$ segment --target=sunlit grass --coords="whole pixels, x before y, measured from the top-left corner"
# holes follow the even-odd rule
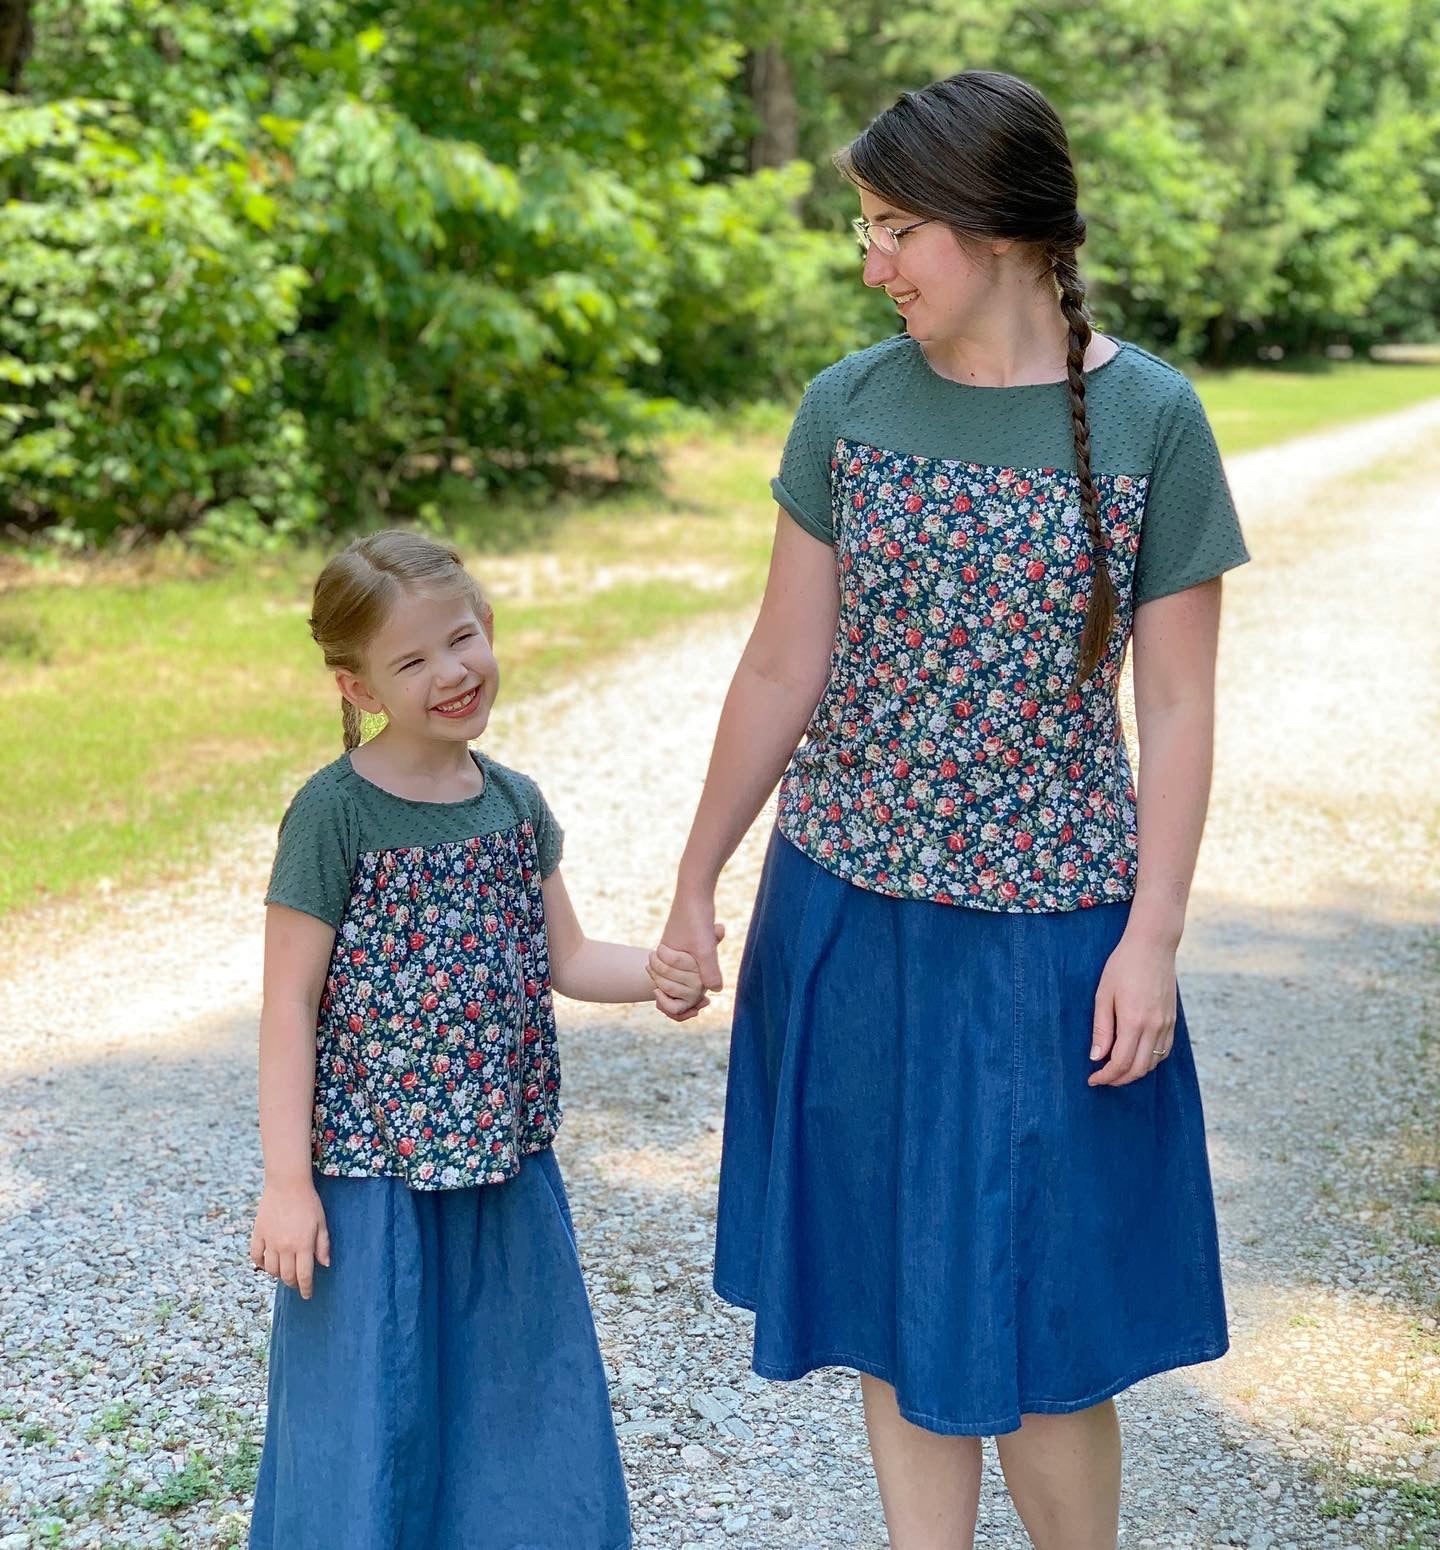
[[[1440,363],[1329,362],[1304,368],[1281,366],[1196,374],[1196,384],[1224,454],[1233,455],[1363,418],[1389,413],[1440,394]]]
[[[0,602],[0,913],[109,880],[117,885],[193,866],[228,820],[277,816],[298,779],[340,751],[338,698],[305,627],[309,589],[323,555],[304,553],[208,573],[166,557],[11,587]],[[645,499],[556,506],[547,512],[529,548],[516,555],[509,512],[457,511],[456,536],[494,600],[506,695],[526,694],[637,641],[709,612],[728,613],[759,594],[773,515],[765,485],[772,444],[718,440],[677,450],[669,488]]]

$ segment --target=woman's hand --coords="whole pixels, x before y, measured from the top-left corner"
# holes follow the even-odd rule
[[[717,945],[725,936],[725,926],[715,920],[713,891],[677,889],[669,916],[660,937],[663,948],[690,954],[698,967],[702,985],[706,991],[717,992],[723,989],[723,978],[719,966]],[[709,1000],[704,998],[700,1003],[683,1011],[666,1013],[676,1022],[694,1017]]]
[[[330,1266],[330,1246],[323,1207],[314,1186],[308,1182],[291,1186],[264,1186],[250,1243],[250,1257],[254,1266],[299,1291],[302,1297],[309,1300],[313,1291],[314,1265]]]
[[[1090,1060],[1106,1063],[1088,1078],[1088,1086],[1125,1085],[1146,1076],[1169,1054],[1174,1039],[1177,1003],[1174,948],[1147,940],[1126,932],[1106,963],[1096,995]]]

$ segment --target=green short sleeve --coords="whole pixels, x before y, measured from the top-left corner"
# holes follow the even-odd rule
[[[838,417],[841,380],[833,367],[820,374],[807,387],[789,433],[782,456],[780,473],[770,484],[777,502],[811,535],[830,545],[835,542],[831,497],[831,467],[838,431]]]
[[[531,821],[535,837],[542,881],[552,875],[559,866],[563,851],[563,831],[538,787],[531,783],[534,799]]]
[[[535,781],[528,776],[515,771],[505,771],[513,782],[512,800],[521,808],[523,816],[529,820],[534,835],[542,880],[551,876],[560,864],[563,851],[563,831]]]
[[[344,919],[350,900],[353,876],[359,857],[358,822],[335,779],[325,770],[310,780],[294,798],[281,822],[276,855],[264,902],[278,904],[306,913],[338,929]]]
[[[1215,439],[1199,399],[1191,385],[1182,379],[1173,405],[1160,422],[1159,437],[1143,519],[1134,580],[1135,606],[1207,581],[1249,560]]]

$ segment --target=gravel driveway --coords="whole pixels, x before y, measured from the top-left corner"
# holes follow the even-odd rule
[[[1235,1346],[1223,1362],[1149,1381],[1120,1399],[1128,1434],[1125,1546],[1432,1547],[1440,1544],[1440,1048],[1434,1035],[1440,706],[1440,403],[1232,460],[1231,477],[1257,562],[1228,579],[1215,797],[1180,966],[1206,1100]],[[240,1545],[259,1432],[269,1293],[244,1256],[260,1172],[253,1089],[263,880],[274,835],[271,825],[235,834],[219,867],[177,887],[91,900],[9,928],[0,996],[4,1152],[0,1154],[0,1354],[0,1548]],[[813,1550],[886,1544],[851,1376],[837,1372],[778,1386],[747,1374],[748,1318],[716,1301],[708,1285],[729,999],[678,1030],[649,1012],[561,1005],[569,1115],[557,1149],[570,1181],[629,1470],[639,1546],[652,1550]],[[744,621],[723,621],[648,647],[559,694],[499,709],[489,747],[539,778],[567,830],[566,876],[589,931],[649,942],[658,927]],[[762,819],[722,884],[732,981],[764,841]],[[1025,1545],[990,1455],[980,1542],[997,1549]]]

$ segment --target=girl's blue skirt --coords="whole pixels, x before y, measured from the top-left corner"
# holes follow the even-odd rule
[[[753,1370],[784,1380],[833,1364],[873,1375],[894,1386],[902,1415],[934,1433],[993,1435],[1017,1429],[1023,1414],[1077,1412],[1156,1372],[1221,1357],[1228,1343],[1201,1099],[1182,1009],[1171,1054],[1149,1075],[1125,1087],[1088,1088],[1094,992],[1128,918],[1128,903],[1050,914],[1003,913],[881,896],[835,877],[776,834],[771,840],[736,994],[720,1185],[715,1288],[725,1300],[756,1311]]]
[[[268,1421],[249,1542],[251,1550],[623,1550],[631,1544],[627,1502],[603,1369],[558,1166],[548,1150],[527,1159],[518,1176],[501,1184],[424,1193],[391,1178],[316,1178],[331,1237],[331,1269],[318,1268],[311,1300],[282,1285],[277,1288],[271,1341]]]

